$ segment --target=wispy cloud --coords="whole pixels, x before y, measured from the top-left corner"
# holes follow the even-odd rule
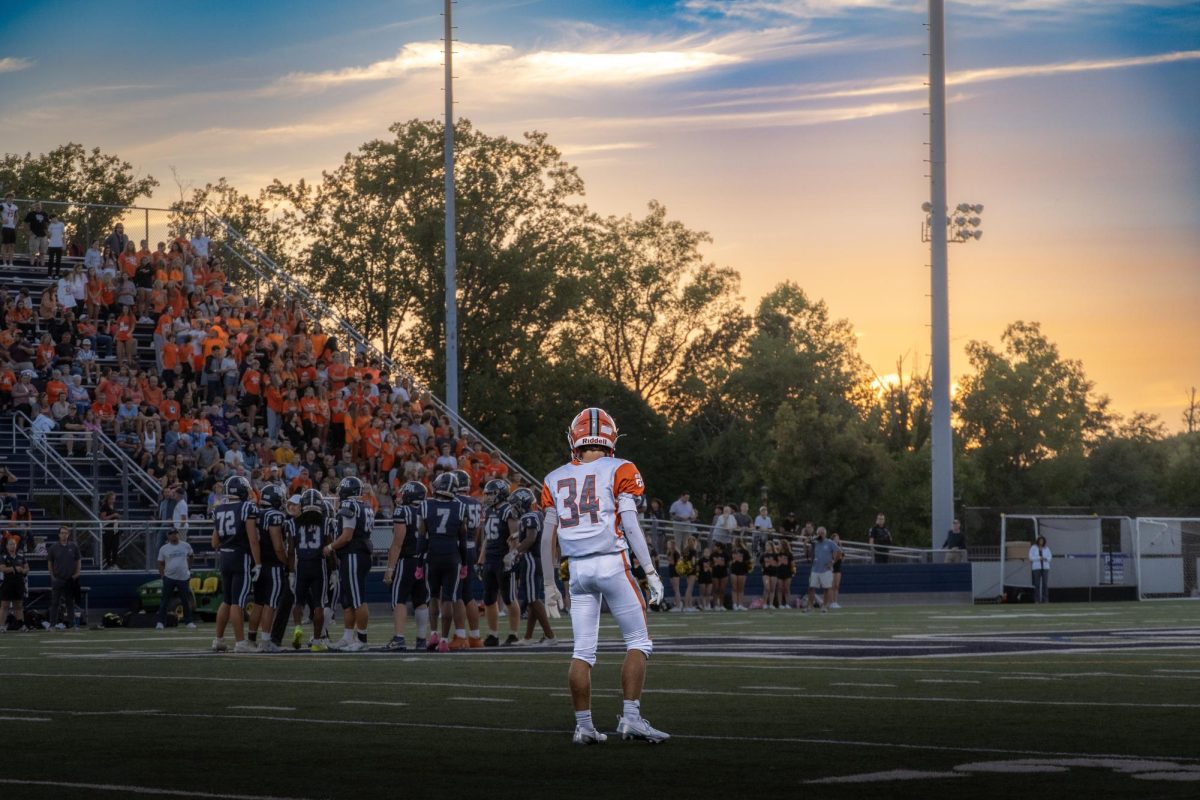
[[[636,141],[632,142],[620,142],[589,144],[565,144],[557,146],[559,150],[565,157],[576,157],[596,154],[643,149],[650,147],[650,143]]]
[[[1134,57],[1084,60],[1065,62],[994,67],[954,72],[947,75],[947,85],[956,86],[1003,80],[1116,70],[1200,60],[1200,50],[1188,50]],[[927,91],[926,75],[913,75],[905,77],[890,78],[864,84],[839,83],[803,86],[781,94],[778,90],[753,89],[749,96],[731,98],[701,105],[696,108],[718,108],[759,105],[763,103],[792,102],[869,97]]]
[[[455,46],[455,68],[467,74],[489,73],[502,74],[504,83],[510,85],[537,84],[551,86],[621,84],[698,72],[742,61],[742,56],[702,45],[614,50],[539,50],[521,54],[513,46],[459,42]],[[421,71],[439,68],[443,65],[443,48],[440,42],[407,43],[394,57],[366,65],[313,73],[290,73],[279,80],[269,91],[294,89],[313,90],[393,80]]]
[[[757,21],[776,19],[807,20],[841,17],[854,12],[870,10],[925,14],[927,4],[924,0],[682,0],[679,7],[696,14]],[[952,4],[985,13],[1054,13],[1069,10],[1082,13],[1102,12],[1120,8],[1144,6],[1177,7],[1185,6],[1195,0],[952,0]]]
[[[0,73],[15,72],[24,70],[30,68],[35,63],[33,60],[19,57],[5,57],[0,59]]]

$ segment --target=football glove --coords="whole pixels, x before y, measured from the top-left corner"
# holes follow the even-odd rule
[[[418,565],[415,569],[414,574],[414,578],[419,581],[424,579],[425,571],[424,566]]]
[[[545,596],[545,602],[548,614],[552,618],[560,618],[563,605],[562,597],[556,585],[552,582],[545,582],[543,587]]]
[[[650,572],[646,574],[646,580],[648,585],[650,596],[649,604],[653,607],[657,607],[661,604],[664,597],[664,585],[659,575],[655,572]]]
[[[339,571],[336,569],[331,571],[329,577],[329,589],[331,592],[336,591],[339,585],[340,579]]]
[[[506,572],[512,571],[518,555],[516,551],[510,551],[504,556],[503,561],[504,568]]]
[[[468,566],[465,564],[461,564],[459,571],[459,579],[464,581],[467,577],[468,573]]]
[[[293,571],[288,573],[288,583],[289,589],[294,596],[296,588],[297,580],[297,573]]]
[[[250,575],[251,583],[257,583],[261,574],[262,570],[261,565],[253,565]]]

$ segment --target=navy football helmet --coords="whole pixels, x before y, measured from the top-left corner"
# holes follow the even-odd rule
[[[515,509],[521,513],[527,513],[532,510],[535,502],[535,497],[533,491],[526,487],[522,487],[513,491],[509,497],[509,502]]]
[[[434,478],[432,485],[433,494],[438,497],[451,498],[455,497],[456,487],[456,481],[453,473],[446,472],[438,475]]]
[[[428,492],[424,484],[417,481],[408,481],[400,487],[400,497],[402,505],[415,505],[421,503],[427,498]]]
[[[233,497],[243,501],[248,500],[251,494],[251,483],[244,477],[237,474],[226,479],[224,486],[224,495],[227,497]]]
[[[484,493],[490,505],[495,505],[504,502],[508,499],[510,492],[509,484],[503,479],[495,478],[488,481],[484,487]]]
[[[453,475],[454,485],[454,492],[456,495],[469,494],[470,492],[471,480],[469,475],[465,470],[457,469],[448,474]]]
[[[355,476],[346,476],[340,483],[338,487],[338,499],[343,500],[359,497],[363,494],[364,488],[362,480]]]
[[[278,509],[282,508],[284,501],[284,494],[281,488],[276,484],[266,484],[262,490],[260,497],[261,505],[273,509]]]

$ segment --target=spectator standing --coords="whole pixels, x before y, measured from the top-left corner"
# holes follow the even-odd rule
[[[208,259],[211,240],[202,229],[197,229],[194,234],[190,242],[193,254],[199,258]]]
[[[682,612],[683,608],[680,593],[680,575],[677,569],[681,556],[677,546],[675,537],[671,536],[666,541],[666,546],[664,554],[668,562],[669,567],[665,574],[669,576],[674,600],[672,610],[676,612]]]
[[[16,222],[18,207],[13,201],[13,194],[10,192],[5,195],[4,202],[0,204],[0,258],[5,266],[12,267],[16,240]]]
[[[113,232],[109,234],[104,243],[105,247],[112,253],[118,255],[125,254],[129,240],[125,233],[123,224],[118,222],[114,227]]]
[[[665,535],[663,522],[669,518],[660,498],[652,498],[649,502],[645,514],[656,551],[661,554],[665,548]]]
[[[9,537],[4,540],[3,552],[0,552],[0,608],[0,632],[8,629],[8,615],[12,614],[19,630],[27,630],[24,619],[23,605],[27,587],[27,577],[29,570],[24,552],[19,549],[20,537]]]
[[[832,572],[832,588],[826,592],[825,600],[828,602],[830,609],[836,610],[841,608],[838,600],[840,593],[840,585],[842,577],[842,569],[844,561],[844,552],[840,549],[833,555]],[[841,539],[839,533],[832,533],[829,538],[841,548]]]
[[[102,523],[102,569],[113,570],[118,568],[119,538],[119,526],[120,514],[117,508],[115,492],[110,492],[102,499],[99,511],[99,517]]]
[[[713,545],[711,556],[712,591],[711,595],[713,603],[710,607],[714,610],[725,611],[725,601],[729,572],[728,563],[729,559],[727,546],[718,542]]]
[[[161,599],[157,615],[156,630],[164,630],[168,603],[178,593],[183,611],[183,621],[188,629],[195,629],[192,614],[194,605],[189,585],[193,560],[193,549],[187,541],[181,541],[179,531],[173,528],[168,534],[168,542],[159,549],[157,561],[160,578],[162,582]]]
[[[736,526],[740,537],[748,537],[752,535],[753,521],[749,513],[750,509],[748,502],[742,502],[738,510],[735,514]]]
[[[804,609],[805,614],[813,608],[816,602],[816,591],[821,588],[824,602],[821,607],[822,613],[826,612],[829,607],[829,598],[827,593],[833,586],[833,563],[836,554],[841,552],[841,546],[827,537],[827,529],[822,526],[816,529],[816,537],[813,542],[813,560],[808,589],[807,604]]]
[[[699,587],[699,609],[703,611],[714,609],[712,602],[713,576],[712,561],[712,554],[709,548],[703,548],[697,561],[697,583]]]
[[[790,609],[790,588],[792,579],[795,574],[795,562],[790,541],[783,537],[777,544],[777,591],[778,607],[785,609]]]
[[[767,535],[774,531],[774,526],[766,505],[759,507],[758,513],[753,522],[753,546],[755,550],[761,551],[767,540]]]
[[[767,610],[773,606],[776,592],[777,562],[775,548],[773,542],[766,542],[759,560],[762,574],[763,590],[763,609]]]
[[[730,571],[732,578],[732,611],[748,611],[745,601],[745,585],[749,574],[752,570],[752,557],[750,551],[745,547],[742,538],[738,537],[734,542],[731,550]]]
[[[40,202],[35,202],[24,218],[27,233],[30,262],[31,266],[42,266],[47,253],[48,239],[48,230],[50,222],[50,215],[43,210]]]
[[[682,523],[686,526],[695,521],[698,517],[697,513],[693,505],[690,501],[690,495],[686,490],[680,494],[680,497],[670,505],[669,512],[671,520],[677,523]],[[691,530],[689,527],[682,527],[681,530],[686,532]]]
[[[697,579],[697,562],[700,550],[696,536],[688,536],[682,554],[676,565],[676,570],[680,578],[686,582],[682,602],[682,608],[684,612],[694,612],[692,591]]]
[[[713,541],[725,544],[731,544],[734,538],[734,534],[737,527],[737,518],[731,505],[724,505],[722,511],[723,512],[714,518],[713,527]]]
[[[872,547],[875,563],[888,563],[890,559],[890,551],[892,543],[892,535],[887,527],[885,514],[881,512],[877,514],[874,526],[869,530],[868,541]]]
[[[951,530],[947,533],[947,537],[942,545],[942,549],[947,551],[945,555],[945,563],[964,563],[967,559],[965,536],[962,532],[960,519],[954,519]]]
[[[794,534],[799,528],[798,520],[794,511],[790,511],[783,519],[780,524],[780,530],[785,534]]]
[[[1030,561],[1035,603],[1048,603],[1048,580],[1053,556],[1044,536],[1039,536],[1034,544],[1030,547],[1029,554]]]
[[[78,546],[72,539],[72,529],[64,524],[58,531],[58,541],[47,548],[47,565],[51,580],[51,599],[49,621],[57,630],[64,630],[67,626],[66,621],[71,621],[74,612],[78,582],[81,572],[81,553]],[[60,609],[65,600],[67,606],[66,617],[60,616]],[[73,620],[74,628],[81,625],[78,620]]]
[[[47,272],[48,276],[54,279],[58,278],[61,272],[62,258],[65,246],[65,223],[55,214],[51,213],[48,228],[48,257]]]

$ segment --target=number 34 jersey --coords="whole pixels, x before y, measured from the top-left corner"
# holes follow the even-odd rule
[[[644,494],[644,482],[635,465],[627,460],[611,457],[603,457],[588,463],[573,461],[556,469],[547,476],[542,489],[541,506],[544,510],[555,508],[558,522],[557,533],[561,554],[568,558],[621,552],[628,549],[619,525],[619,501],[623,495],[633,499]]]

